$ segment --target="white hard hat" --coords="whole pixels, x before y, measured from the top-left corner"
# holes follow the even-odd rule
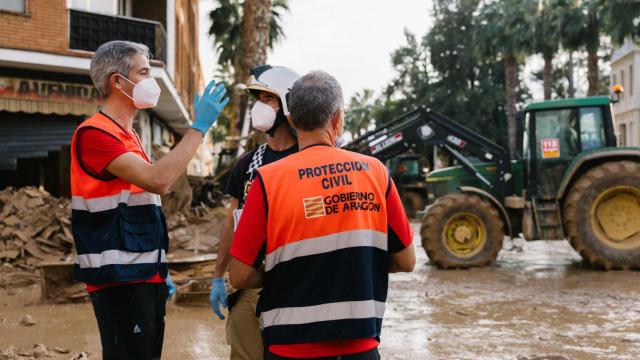
[[[265,65],[261,65],[251,70],[251,76],[247,85],[247,90],[255,96],[257,97],[257,91],[268,91],[278,96],[281,100],[283,113],[287,116],[289,115],[288,102],[288,94],[295,81],[300,78],[300,75],[288,67]]]

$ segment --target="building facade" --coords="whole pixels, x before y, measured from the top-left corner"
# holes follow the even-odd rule
[[[156,108],[139,112],[134,124],[146,150],[152,157],[159,151],[169,150],[190,126],[194,92],[202,88],[202,77],[198,53],[198,1],[178,0],[2,0],[0,4],[0,187],[34,185],[43,187],[55,195],[69,195],[69,152],[72,134],[78,124],[99,110],[99,97],[89,76],[89,63],[95,49],[104,42],[115,40],[129,40],[147,45],[152,53],[151,73],[163,91]],[[210,175],[212,170],[211,142],[207,141],[189,166],[188,173],[195,175]]]
[[[623,86],[624,92],[621,96],[619,102],[614,105],[614,111],[616,119],[616,132],[619,145],[624,146],[640,146],[640,94],[638,94],[640,82],[640,76],[638,76],[638,70],[640,67],[640,47],[631,40],[627,40],[624,45],[614,50],[611,61],[611,84],[618,84]]]

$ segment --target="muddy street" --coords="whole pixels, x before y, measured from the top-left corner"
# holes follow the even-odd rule
[[[380,351],[385,359],[636,359],[640,358],[640,288],[637,272],[601,272],[582,267],[580,259],[566,242],[525,242],[519,239],[506,242],[494,267],[470,270],[442,271],[431,265],[419,245],[418,224],[414,224],[418,261],[414,274],[392,274]],[[0,359],[36,358],[25,355],[37,353],[33,344],[43,344],[50,359],[90,358],[99,359],[100,346],[97,328],[90,304],[62,305],[39,305],[39,286],[16,289],[0,289],[0,355]],[[224,342],[224,323],[218,320],[207,307],[186,307],[169,304],[165,338],[164,359],[223,359],[229,355]],[[28,314],[31,321],[24,321]]]

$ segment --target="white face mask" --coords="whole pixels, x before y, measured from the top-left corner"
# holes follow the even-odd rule
[[[254,104],[251,110],[251,117],[252,127],[259,131],[266,132],[272,128],[276,119],[277,113],[275,112],[279,109],[274,109],[270,106],[262,102],[258,101]]]
[[[138,82],[139,83],[135,84],[125,77],[121,75],[122,78],[126,80],[134,86],[132,96],[130,96],[124,92],[121,88],[120,90],[128,97],[134,102],[134,106],[138,109],[152,108],[156,106],[161,93],[161,89],[154,78],[147,78]]]

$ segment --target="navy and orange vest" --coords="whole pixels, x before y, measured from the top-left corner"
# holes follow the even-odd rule
[[[258,168],[258,173],[265,192],[267,212],[267,237],[265,255],[264,288],[257,306],[266,345],[374,338],[380,335],[388,285],[388,230],[386,200],[390,180],[386,167],[374,158],[328,146],[312,146],[275,163]]]
[[[93,285],[101,285],[109,283],[147,280],[159,272],[162,278],[167,277],[166,253],[168,246],[168,236],[165,218],[161,208],[160,196],[146,191],[122,179],[116,177],[111,180],[101,180],[87,173],[79,163],[76,148],[76,137],[80,129],[90,127],[101,130],[122,142],[127,150],[150,162],[136,136],[127,132],[114,121],[103,114],[99,113],[80,124],[74,135],[71,146],[71,157],[72,229],[76,250],[74,269],[74,280]]]

